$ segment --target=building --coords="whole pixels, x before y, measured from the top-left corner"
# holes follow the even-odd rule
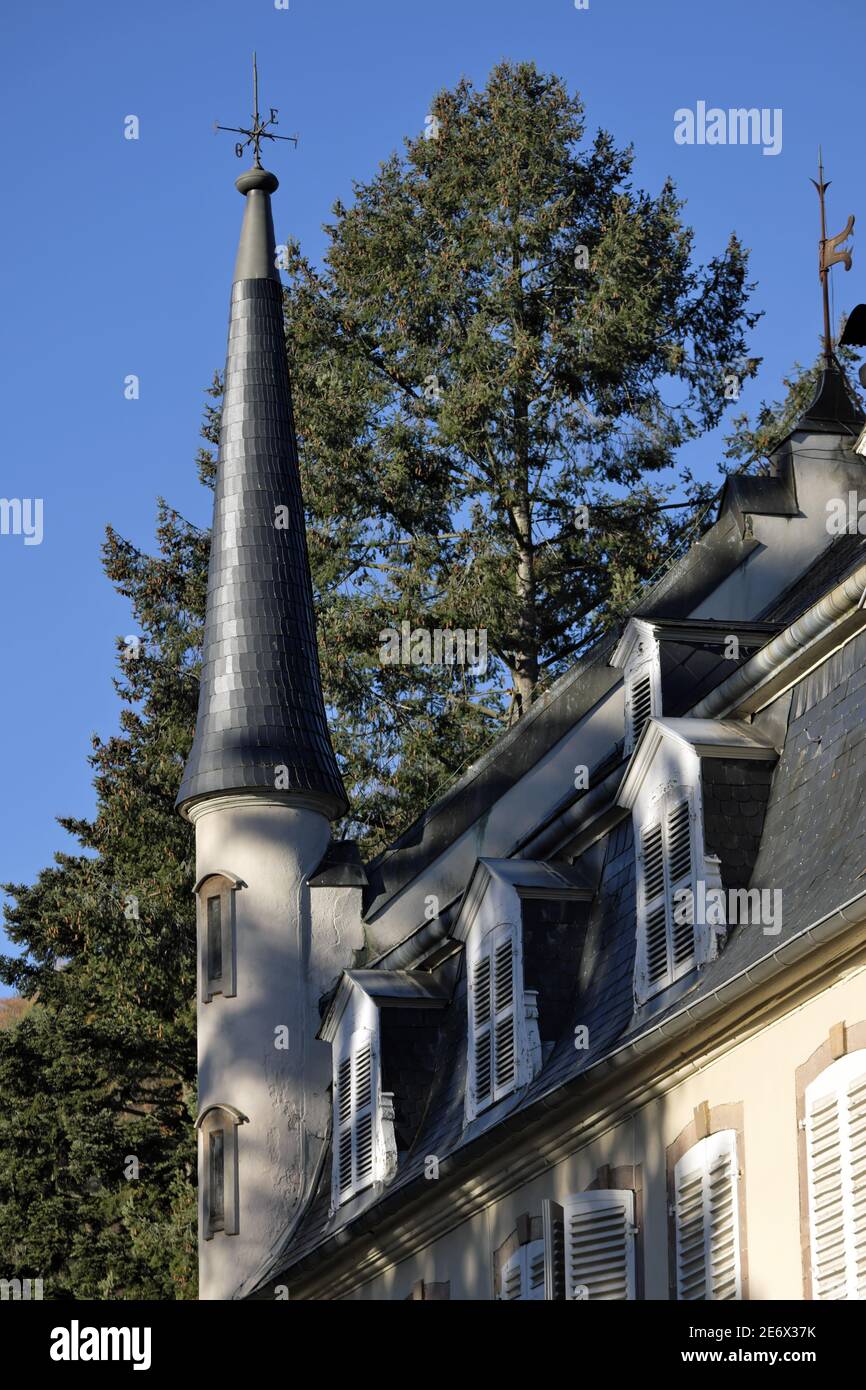
[[[378,860],[363,866],[354,846],[330,837],[346,803],[323,712],[270,209],[276,179],[258,166],[237,181],[246,201],[232,300],[199,721],[178,804],[195,826],[198,865],[201,1297],[225,1299],[851,1299],[866,1296],[866,603],[866,542],[856,523],[866,477],[854,447],[864,423],[831,354],[813,403],[759,476],[732,476],[722,491],[714,525],[648,590],[622,630],[602,640]]]

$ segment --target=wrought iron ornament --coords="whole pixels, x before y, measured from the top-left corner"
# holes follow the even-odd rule
[[[273,107],[269,108],[268,120],[262,121],[259,111],[258,100],[258,84],[256,54],[253,53],[253,111],[251,128],[243,128],[227,127],[215,122],[214,127],[215,132],[220,130],[243,135],[246,139],[235,144],[235,153],[238,158],[242,158],[246,148],[252,144],[254,151],[254,168],[261,169],[261,143],[264,139],[292,142],[297,148],[299,136],[285,136],[274,134],[269,127],[278,125],[278,110]]]
[[[821,230],[821,235],[819,243],[819,276],[822,288],[824,327],[824,355],[826,364],[830,365],[833,360],[833,343],[831,331],[829,300],[829,269],[836,264],[843,263],[846,271],[850,270],[852,262],[851,252],[841,245],[852,233],[855,219],[853,215],[849,217],[844,230],[835,236],[828,238],[826,231],[826,211],[825,194],[830,185],[830,181],[825,182],[821,151],[819,146],[819,181],[811,179],[819,195]]]

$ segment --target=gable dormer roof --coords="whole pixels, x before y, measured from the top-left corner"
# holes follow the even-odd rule
[[[669,719],[653,718],[645,726],[617,795],[618,805],[631,809],[664,740],[668,739],[690,748],[700,758],[714,758],[776,760],[779,752],[768,739],[755,731],[752,726],[743,721],[686,717]]]

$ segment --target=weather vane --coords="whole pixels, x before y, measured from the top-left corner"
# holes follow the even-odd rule
[[[828,238],[826,232],[826,217],[825,194],[830,185],[829,181],[825,183],[821,151],[819,146],[819,181],[811,180],[818,191],[820,207],[821,235],[819,245],[819,276],[822,287],[824,330],[824,355],[826,366],[833,362],[833,342],[831,333],[829,299],[829,270],[835,264],[844,263],[846,271],[850,270],[852,262],[851,252],[841,245],[852,233],[855,219],[853,215],[849,217],[844,230],[835,236]]]
[[[243,157],[244,150],[252,144],[254,150],[254,167],[261,170],[261,143],[263,139],[290,141],[297,147],[299,137],[275,135],[269,128],[278,124],[278,110],[270,107],[268,119],[263,122],[260,116],[258,102],[258,84],[256,54],[253,53],[253,106],[252,125],[250,129],[223,126],[215,122],[214,131],[221,130],[239,134],[248,137],[243,141],[236,142],[235,153],[238,158]]]

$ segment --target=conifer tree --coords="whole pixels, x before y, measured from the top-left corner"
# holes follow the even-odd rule
[[[631,156],[602,132],[587,142],[581,101],[529,64],[502,64],[481,93],[465,82],[435,98],[426,129],[333,213],[326,261],[318,270],[292,245],[286,315],[326,698],[353,810],[342,830],[359,836],[368,854],[387,843],[629,605],[641,585],[695,526],[710,490],[675,465],[678,446],[717,424],[725,407],[724,376],[743,359],[755,315],[748,310],[747,256],[734,236],[705,268],[692,265],[692,236],[670,183],[653,197],[631,185]],[[0,1031],[0,1276],[44,1278],[47,1297],[189,1298],[195,1296],[195,972],[192,834],[173,808],[194,725],[209,538],[160,502],[155,556],[144,555],[109,529],[104,556],[107,575],[130,601],[141,643],[118,641],[120,730],[93,746],[96,815],[61,820],[80,844],[29,884],[8,886],[7,931],[24,955],[0,959],[0,978],[36,1003],[18,1023]],[[405,623],[412,629],[487,631],[488,667],[382,662],[383,635]],[[199,462],[202,483],[213,484],[220,386],[214,379]]]

